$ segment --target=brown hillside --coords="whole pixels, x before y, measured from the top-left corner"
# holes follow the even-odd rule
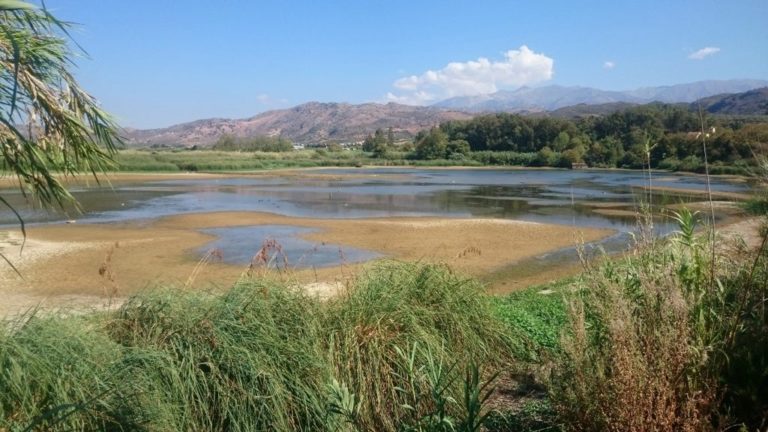
[[[269,111],[247,119],[206,119],[172,126],[167,128],[146,130],[125,130],[130,145],[141,146],[160,144],[188,146],[197,145],[211,145],[222,135],[229,134],[239,137],[265,136],[282,136],[295,142],[307,144],[334,141],[343,142],[360,141],[378,128],[386,129],[392,127],[397,138],[409,138],[420,130],[438,124],[442,121],[471,118],[471,114],[431,107],[407,106],[393,103],[385,104],[370,103],[357,105],[342,103],[325,103],[311,102],[288,109]]]

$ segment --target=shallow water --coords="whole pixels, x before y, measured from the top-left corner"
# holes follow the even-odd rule
[[[275,268],[323,267],[367,261],[382,256],[374,252],[333,244],[322,243],[318,244],[301,239],[299,235],[319,231],[315,229],[285,225],[261,225],[259,226],[232,227],[205,229],[201,232],[217,236],[217,240],[209,243],[199,249],[199,254],[206,254],[213,250],[218,251],[223,262],[237,265],[252,263],[256,266]],[[255,258],[263,250],[262,260]]]
[[[594,211],[601,206],[632,211],[649,198],[642,186],[647,185],[647,173],[631,171],[504,169],[459,169],[378,168],[374,169],[332,169],[312,170],[310,174],[333,175],[334,181],[320,177],[271,177],[251,176],[146,182],[72,191],[84,208],[84,214],[48,213],[26,207],[18,191],[0,191],[1,195],[17,207],[27,222],[48,223],[74,218],[83,222],[102,223],[142,220],[177,214],[222,211],[260,211],[290,216],[320,218],[358,218],[404,216],[491,217],[570,225],[580,227],[610,228],[626,234],[612,237],[601,244],[610,252],[627,244],[627,235],[636,225],[635,217],[602,215]],[[307,249],[317,251],[303,263],[294,257],[298,266],[338,264],[338,247],[318,247],[297,238],[303,228],[282,226],[270,232],[257,227],[206,230],[220,239],[202,249],[226,245],[233,262],[248,263],[267,235],[275,237],[282,245],[290,245],[290,256],[301,257]],[[696,200],[696,195],[684,191],[704,191],[706,186],[704,177],[684,174],[653,173],[653,187],[680,189],[684,192],[655,192],[651,198],[655,206]],[[714,178],[711,189],[724,192],[748,192],[748,185]],[[364,260],[373,256],[373,252],[344,250],[351,261]],[[15,216],[7,209],[0,209],[0,225],[15,224]],[[675,227],[661,218],[654,224],[658,233],[665,234]],[[567,251],[541,258],[545,260],[560,260]]]

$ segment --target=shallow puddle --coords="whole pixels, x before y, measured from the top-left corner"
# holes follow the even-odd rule
[[[237,265],[247,265],[251,263],[255,265],[273,268],[307,268],[336,266],[366,261],[383,256],[375,252],[333,244],[315,243],[302,239],[300,235],[320,231],[316,229],[286,225],[260,225],[256,226],[213,228],[200,230],[204,233],[214,235],[217,239],[198,249],[198,255],[215,254],[225,263]]]

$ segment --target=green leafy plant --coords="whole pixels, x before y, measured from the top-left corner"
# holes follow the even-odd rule
[[[45,205],[75,201],[54,173],[73,174],[83,172],[95,174],[112,165],[111,156],[121,141],[116,126],[109,115],[101,109],[93,98],[82,89],[69,70],[74,58],[68,39],[70,25],[57,19],[44,8],[39,8],[25,1],[13,0],[1,0],[0,5],[0,68],[7,72],[0,75],[0,130],[1,168],[10,172],[18,178],[24,192],[29,191]],[[9,204],[0,197],[4,204]]]

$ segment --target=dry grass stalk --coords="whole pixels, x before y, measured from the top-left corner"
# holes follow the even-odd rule
[[[115,250],[120,247],[119,242],[115,242],[108,250],[103,261],[98,268],[98,272],[104,282],[103,289],[104,295],[108,300],[108,305],[111,305],[113,298],[119,296],[119,285],[118,285],[112,263]]]
[[[184,285],[184,289],[190,288],[194,283],[197,277],[200,273],[210,262],[214,261],[218,261],[220,262],[223,258],[223,251],[218,248],[213,248],[208,251],[198,262],[191,273]]]
[[[269,238],[264,240],[261,247],[253,257],[246,272],[247,277],[252,277],[256,274],[257,270],[261,270],[260,274],[264,275],[269,269],[274,268],[285,271],[289,270],[289,263],[288,258],[281,244],[275,239]],[[282,269],[280,265],[282,262]]]

